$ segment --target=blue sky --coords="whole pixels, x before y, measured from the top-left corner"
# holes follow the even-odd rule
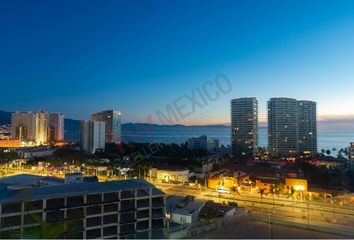
[[[0,1],[0,79],[1,83],[0,110],[19,111],[44,109],[63,112],[68,118],[85,119],[93,112],[109,108],[121,109],[125,122],[146,122],[149,114],[164,109],[177,98],[192,91],[222,73],[232,82],[232,92],[221,95],[217,100],[177,123],[194,124],[229,123],[229,103],[232,98],[246,96],[257,96],[259,103],[261,122],[266,120],[266,101],[272,96],[284,96],[317,101],[319,118],[339,121],[354,118],[354,46],[354,1],[207,1],[172,1],[133,1]]]

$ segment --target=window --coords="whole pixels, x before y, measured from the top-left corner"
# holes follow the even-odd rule
[[[5,217],[1,218],[1,226],[2,228],[11,227],[20,226],[21,224],[21,215],[19,215],[17,216]]]
[[[107,202],[114,202],[118,201],[118,193],[114,192],[110,193],[104,193],[104,201]]]
[[[92,218],[88,218],[86,221],[86,227],[90,227],[99,226],[101,225],[101,219],[103,218],[99,217],[96,217]]]
[[[25,211],[41,210],[43,207],[43,201],[41,200],[37,200],[39,201],[32,201],[26,202],[24,203]]]
[[[97,238],[101,237],[101,229],[99,228],[97,229],[95,229],[87,230],[86,238],[89,239]]]
[[[110,215],[104,216],[103,221],[104,224],[107,224],[118,223],[118,215],[116,214],[112,215]]]
[[[101,195],[99,194],[94,194],[92,195],[87,195],[87,204],[94,204],[101,203]]]
[[[48,199],[47,202],[47,206],[46,204],[47,209],[56,209],[63,208],[65,204],[64,203],[64,198],[56,198],[54,199]]]
[[[111,226],[109,227],[105,227],[103,230],[103,236],[106,236],[117,235],[117,226]]]
[[[101,206],[90,206],[92,207],[87,207],[87,209],[86,214],[89,215],[101,214]]]
[[[21,202],[16,202],[18,203],[11,203],[3,204],[2,207],[2,214],[12,213],[21,212],[22,210],[22,206]]]
[[[117,212],[118,210],[118,204],[107,204],[109,205],[104,205],[104,213],[113,212]]]

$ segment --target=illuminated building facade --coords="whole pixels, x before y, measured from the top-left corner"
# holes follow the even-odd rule
[[[53,142],[57,142],[64,141],[64,115],[60,113],[50,113],[49,116],[49,140]]]
[[[296,156],[298,153],[298,135],[297,106],[297,100],[290,98],[271,98],[268,102],[268,136],[269,152],[272,157],[283,157]]]
[[[30,112],[14,112],[13,114],[12,112],[11,123],[11,138],[13,139],[17,139],[21,141],[25,141],[29,142],[31,141],[35,141],[36,137],[36,117],[34,113]]]
[[[48,143],[48,139],[49,133],[48,135],[49,123],[49,113],[42,110],[36,113],[36,135],[35,140],[37,145],[44,145]]]
[[[10,140],[0,140],[0,148],[17,148],[21,146],[21,143],[19,139],[12,139]]]
[[[256,154],[258,143],[258,104],[257,99],[253,97],[247,98],[239,98],[231,100],[231,138],[232,152],[235,157],[254,157]]]
[[[298,132],[299,154],[317,154],[317,106],[316,102],[310,101],[297,101],[298,105],[297,113],[298,119]]]
[[[105,140],[107,143],[112,142],[121,142],[121,115],[122,115],[120,111],[112,110],[106,110],[104,111],[92,114],[91,119],[91,120],[96,121],[102,121],[106,123],[106,131]]]
[[[298,100],[290,98],[271,98],[268,104],[268,136],[269,152],[272,157],[288,157],[295,156],[299,154],[317,154],[317,107],[316,102],[310,101]]]

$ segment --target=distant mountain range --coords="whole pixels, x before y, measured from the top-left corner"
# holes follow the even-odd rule
[[[183,132],[192,134],[194,132],[204,132],[222,130],[228,130],[231,126],[223,125],[197,125],[189,126],[177,124],[175,125],[163,125],[143,123],[126,123],[122,125],[122,133],[123,137],[128,135],[127,139],[133,140],[134,136],[147,135],[151,134],[171,132],[175,133],[179,133]],[[80,121],[72,119],[65,119],[64,127],[66,140],[71,140],[75,141],[79,140],[80,136]],[[11,112],[0,111],[0,124],[11,124]]]

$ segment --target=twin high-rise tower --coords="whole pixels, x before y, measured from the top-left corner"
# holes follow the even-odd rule
[[[316,103],[311,101],[300,101],[290,98],[271,98],[268,102],[268,149],[271,157],[285,157],[296,156],[300,154],[317,154],[317,110]],[[239,98],[231,100],[231,130],[232,152],[235,157],[245,157],[249,158],[255,156],[258,145],[258,104],[256,98]]]
[[[280,157],[295,156],[299,154],[317,154],[317,110],[316,103],[311,101],[300,101],[290,98],[271,98],[268,102],[268,142],[270,155],[274,157]]]
[[[233,154],[237,157],[245,157],[247,158],[255,156],[256,154],[258,143],[258,103],[255,97],[248,98],[239,98],[231,100],[231,132],[232,150]]]

